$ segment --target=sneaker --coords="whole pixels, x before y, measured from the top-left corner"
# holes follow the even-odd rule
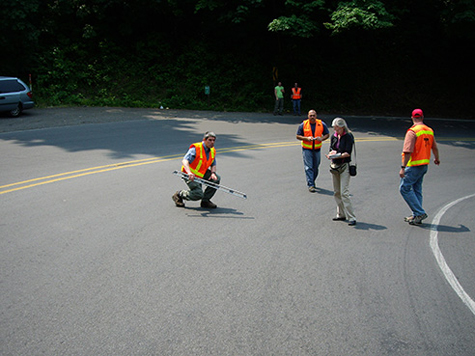
[[[345,221],[346,219],[346,217],[338,217],[338,216],[331,219],[334,221]]]
[[[426,217],[427,219],[427,214],[423,214],[423,215],[416,216],[411,219],[411,220],[407,222],[412,225],[418,225],[422,224],[422,219],[423,221]]]
[[[349,227],[350,226],[352,226],[356,225],[356,220],[352,220],[348,222]]]
[[[180,191],[177,191],[172,197],[172,199],[177,207],[185,207],[183,200],[180,195]]]
[[[417,216],[407,222],[411,225],[421,225],[422,223],[422,222],[419,218],[418,216]]]
[[[217,205],[211,202],[212,201],[207,201],[203,200],[201,202],[201,207],[204,208],[213,209],[217,208]]]
[[[318,191],[316,188],[317,187],[312,186],[308,188],[309,192],[310,192],[314,193]]]

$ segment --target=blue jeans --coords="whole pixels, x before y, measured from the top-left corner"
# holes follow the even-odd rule
[[[317,178],[319,171],[319,167],[321,158],[321,154],[320,150],[316,150],[302,149],[303,159],[304,164],[307,183],[307,187],[315,187],[315,182]]]
[[[423,201],[422,190],[423,177],[427,173],[428,169],[428,165],[422,165],[420,166],[416,166],[406,167],[405,172],[405,177],[401,179],[400,185],[399,189],[402,196],[412,211],[414,216],[419,216],[425,214],[425,212],[422,206]]]
[[[293,110],[294,114],[301,114],[301,99],[293,99]]]

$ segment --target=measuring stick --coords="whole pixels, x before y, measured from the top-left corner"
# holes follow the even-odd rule
[[[243,199],[247,199],[247,195],[246,194],[227,187],[202,179],[196,176],[193,180],[204,185],[208,186],[217,190],[220,190],[229,194],[239,197]],[[189,179],[188,173],[187,175],[186,173],[179,171],[176,170],[172,173],[180,177],[185,179]]]

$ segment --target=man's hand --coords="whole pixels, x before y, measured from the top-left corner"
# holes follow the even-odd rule
[[[405,176],[405,169],[403,168],[401,168],[399,174],[400,178],[404,178]]]
[[[188,177],[190,181],[194,181],[195,177],[195,175],[194,174],[190,172],[189,174],[188,172]]]

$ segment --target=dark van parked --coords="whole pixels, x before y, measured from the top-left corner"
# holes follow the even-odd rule
[[[35,103],[32,100],[32,93],[28,86],[24,82],[17,78],[11,77],[6,77],[0,76],[0,112],[9,112],[12,117],[18,117],[23,110],[33,108]]]

